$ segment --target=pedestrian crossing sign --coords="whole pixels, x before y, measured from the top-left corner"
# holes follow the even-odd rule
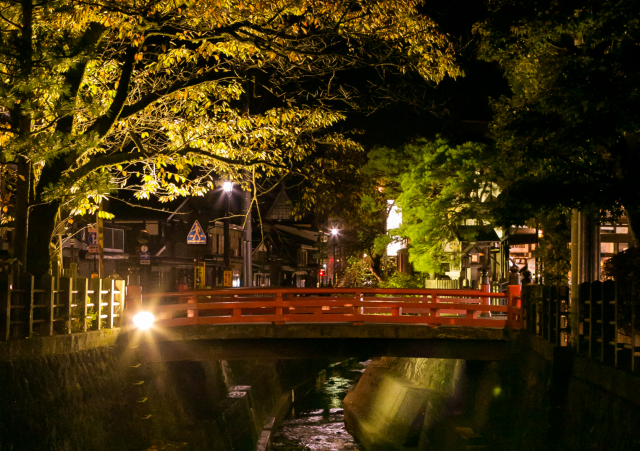
[[[206,244],[206,235],[198,221],[196,220],[193,225],[188,235],[187,240],[187,244]]]

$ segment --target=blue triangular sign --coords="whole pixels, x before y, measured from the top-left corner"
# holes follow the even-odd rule
[[[187,244],[206,244],[206,236],[201,226],[197,220],[196,220],[193,225],[188,235],[187,240]]]

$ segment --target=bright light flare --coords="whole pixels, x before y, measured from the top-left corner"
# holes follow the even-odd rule
[[[233,182],[227,181],[226,180],[223,184],[223,190],[227,193],[231,193],[233,188]]]
[[[331,234],[334,236],[338,235],[339,231],[337,228],[332,228],[331,230]]]
[[[154,315],[149,312],[143,311],[136,314],[133,318],[133,323],[138,329],[145,330],[149,329],[152,326],[155,319]]]

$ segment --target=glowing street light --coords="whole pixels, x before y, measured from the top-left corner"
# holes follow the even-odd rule
[[[340,231],[336,228],[332,228],[331,231],[332,236],[337,236],[339,232]]]
[[[142,311],[138,313],[133,317],[133,323],[138,329],[145,330],[149,329],[152,325],[155,320],[153,313]]]
[[[223,190],[230,196],[232,192],[233,186],[233,182],[229,181],[225,181],[224,183],[223,181]]]

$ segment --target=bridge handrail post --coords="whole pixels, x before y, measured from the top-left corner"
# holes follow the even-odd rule
[[[139,285],[126,285],[125,309],[125,322],[128,323],[138,311],[142,310],[142,287]]]
[[[275,325],[284,325],[283,310],[282,304],[283,300],[283,292],[279,290],[276,293],[276,297],[275,304],[276,302],[275,313],[275,321],[273,321],[274,326]]]
[[[355,292],[354,295],[352,311],[352,315],[354,316],[355,321],[352,321],[352,325],[364,325],[364,320],[363,316],[364,312],[364,307],[362,306],[363,300],[363,292]]]
[[[507,288],[507,324],[511,329],[518,330],[522,328],[521,293],[522,285],[508,285]]]

